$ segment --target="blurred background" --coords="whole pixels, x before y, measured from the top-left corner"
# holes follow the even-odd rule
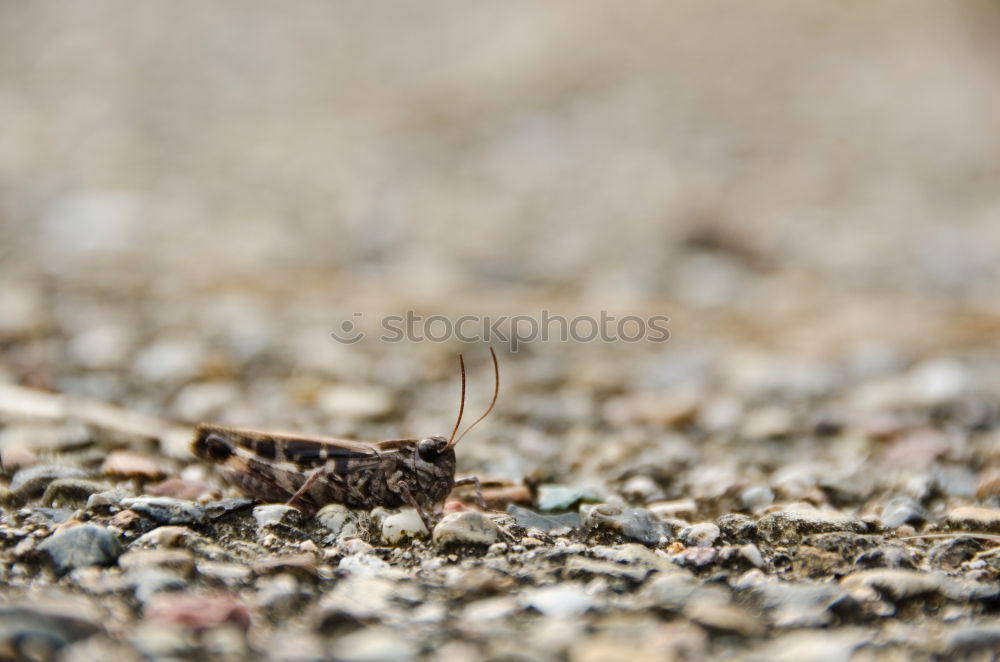
[[[490,2],[170,2],[3,3],[0,7],[0,333],[4,381],[101,398],[178,419],[317,426],[367,434],[446,428],[456,404],[456,352],[472,357],[470,389],[488,390],[486,350],[448,343],[338,345],[328,335],[356,311],[368,322],[410,309],[426,314],[630,314],[670,316],[671,340],[660,344],[533,344],[502,362],[510,395],[505,416],[545,424],[642,419],[642,404],[606,405],[620,394],[679,388],[696,396],[659,401],[657,412],[714,412],[703,398],[726,383],[785,386],[811,396],[828,392],[841,376],[915,367],[933,392],[968,381],[950,357],[993,357],[1000,328],[1000,261],[1000,4],[992,0],[843,3],[604,2],[581,0]],[[470,408],[489,396],[476,390]]]

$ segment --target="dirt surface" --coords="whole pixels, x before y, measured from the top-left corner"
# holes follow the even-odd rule
[[[162,659],[389,660],[798,660],[993,659],[1000,644],[1000,307],[996,300],[1000,238],[999,9],[995,2],[892,2],[852,7],[784,1],[748,8],[712,2],[622,4],[554,1],[525,3],[145,3],[8,4],[0,8],[0,589],[0,659],[77,661]],[[313,516],[237,492],[188,449],[197,422],[376,440],[449,433],[459,405],[458,353],[468,363],[467,415],[477,416],[490,401],[489,343],[500,355],[501,389],[496,410],[457,447],[459,476],[479,475],[489,508],[481,513],[470,488],[455,489],[429,534],[411,510],[349,510],[334,503]],[[481,320],[526,316],[496,327],[509,335],[549,316],[596,321],[664,319],[668,333],[635,341],[561,338],[483,338]],[[387,340],[387,316],[421,316],[409,339]],[[467,315],[472,342],[428,339]]]

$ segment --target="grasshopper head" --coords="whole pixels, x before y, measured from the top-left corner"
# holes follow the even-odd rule
[[[448,440],[440,435],[422,439],[417,444],[417,453],[420,460],[426,463],[433,464],[444,450],[448,448]]]
[[[422,439],[417,443],[414,464],[418,486],[417,493],[417,498],[429,506],[438,503],[443,502],[450,492],[453,486],[456,461],[454,448],[450,446],[447,439],[439,436]]]

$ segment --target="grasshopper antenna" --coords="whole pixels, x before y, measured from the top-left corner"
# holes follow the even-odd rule
[[[466,376],[463,356],[460,353],[459,357],[461,374],[461,396],[459,414],[452,432],[449,438],[448,446],[451,446],[462,420],[464,410],[466,391]]]
[[[470,431],[479,423],[489,415],[496,404],[499,392],[500,380],[498,361],[495,352],[491,346],[490,351],[492,358],[495,375],[495,388],[492,400],[486,411],[477,419],[464,430],[454,442],[449,442],[449,446],[454,446]],[[463,365],[463,397],[464,395],[464,363]]]

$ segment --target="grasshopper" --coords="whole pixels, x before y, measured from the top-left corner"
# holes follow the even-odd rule
[[[393,508],[409,505],[416,510],[429,533],[432,529],[431,513],[437,513],[454,486],[474,484],[480,508],[486,508],[479,479],[474,476],[455,480],[456,458],[454,446],[493,410],[499,394],[500,374],[495,352],[490,348],[495,376],[494,394],[488,409],[456,437],[464,414],[466,390],[465,360],[460,354],[461,396],[458,417],[449,437],[437,436],[369,442],[287,434],[206,424],[199,425],[191,446],[194,456],[219,466],[225,479],[248,496],[266,501],[284,501],[311,514],[327,503],[340,503],[353,508],[371,509],[378,506]]]

